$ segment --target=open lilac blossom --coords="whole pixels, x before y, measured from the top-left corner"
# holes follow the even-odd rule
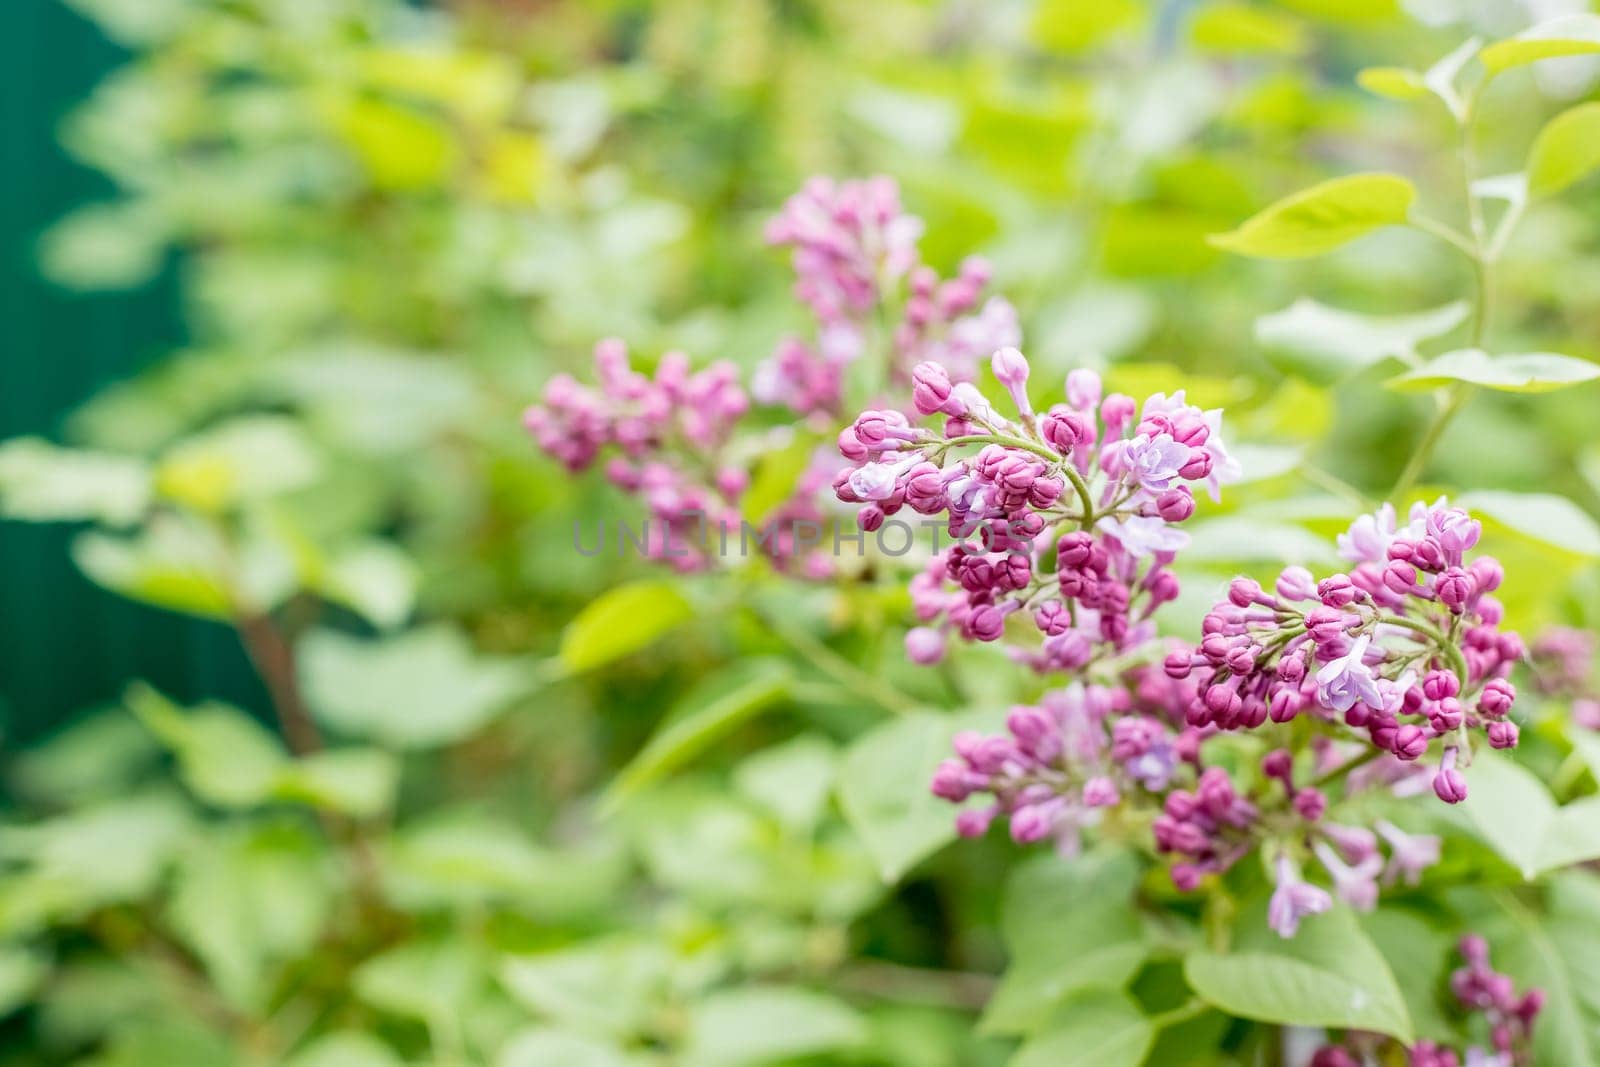
[[[1332,898],[1327,892],[1302,880],[1287,855],[1280,854],[1275,865],[1275,888],[1268,905],[1268,926],[1285,939],[1295,937],[1302,919],[1327,911],[1332,905]]]

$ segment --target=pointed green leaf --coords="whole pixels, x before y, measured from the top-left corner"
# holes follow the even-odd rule
[[[1405,223],[1416,190],[1410,181],[1395,174],[1369,173],[1333,179],[1300,192],[1271,205],[1230,232],[1211,236],[1210,243],[1238,254],[1260,258],[1291,259],[1320,255],[1381,227]]]
[[[774,987],[752,987],[712,993],[689,1009],[688,1033],[682,1061],[706,1067],[749,1067],[845,1049],[863,1042],[868,1034],[864,1020],[847,1003],[823,994],[796,988]]]
[[[1191,987],[1206,1001],[1235,1016],[1284,1025],[1360,1029],[1391,1035],[1408,1045],[1414,1040],[1412,1023],[1403,998],[1386,961],[1348,909],[1342,906],[1303,922],[1296,937],[1284,940],[1265,926],[1265,901],[1246,913],[1237,930],[1236,948],[1225,955],[1205,950],[1193,953],[1185,960],[1184,974]]]
[[[1543,22],[1512,38],[1492,44],[1482,49],[1480,57],[1485,68],[1493,75],[1514,67],[1549,58],[1600,53],[1600,14],[1572,14]]]
[[[114,525],[131,524],[140,518],[148,506],[151,490],[151,474],[143,459],[106,453],[60,448],[35,438],[18,438],[0,445],[0,516],[37,522],[95,520]]]
[[[592,669],[642,649],[693,616],[693,608],[673,583],[657,579],[644,579],[613,588],[592,601],[567,627],[562,638],[559,655],[568,670],[578,672]]]
[[[639,791],[697,756],[716,740],[757,713],[775,704],[787,694],[793,675],[787,663],[776,658],[743,662],[697,686],[680,704],[637,756],[619,773],[602,802],[602,809],[612,809]]]
[[[1357,83],[1363,88],[1377,95],[1400,101],[1414,100],[1428,95],[1430,91],[1421,73],[1410,69],[1397,67],[1374,67],[1361,70],[1357,75]]]
[[[1555,117],[1540,131],[1531,149],[1527,170],[1530,193],[1535,196],[1546,196],[1558,193],[1600,169],[1600,101],[1577,106]]]
[[[1483,840],[1531,881],[1542,873],[1600,857],[1600,797],[1588,797],[1560,808],[1540,778],[1508,757],[1487,750],[1478,752],[1466,774],[1470,794],[1463,805]]]
[[[926,712],[916,712],[881,725],[862,735],[848,748],[839,774],[838,793],[843,812],[874,858],[885,881],[894,882],[919,861],[954,838],[957,807],[933,795],[928,787],[939,762],[951,755],[952,737],[960,730],[997,726],[994,713],[947,716]]]
[[[1417,361],[1419,343],[1446,334],[1466,320],[1471,308],[1461,300],[1429,311],[1405,315],[1377,316],[1342,310],[1302,297],[1286,309],[1257,318],[1254,335],[1275,364],[1318,383],[1331,383],[1385,359]]]
[[[1584,511],[1565,497],[1544,493],[1522,493],[1500,490],[1478,490],[1463,495],[1456,500],[1459,505],[1527,538],[1580,555],[1600,558],[1600,525]]]
[[[1143,1062],[1157,1034],[1151,1022],[1125,994],[1100,992],[1064,1005],[1038,1034],[1024,1043],[1010,1063],[1010,1067],[1136,1067]]]
[[[1462,349],[1443,354],[1423,366],[1387,381],[1388,387],[1401,391],[1426,391],[1459,382],[1465,382],[1504,392],[1544,393],[1600,378],[1600,365],[1563,355],[1548,353],[1532,353],[1492,356],[1479,349]]]

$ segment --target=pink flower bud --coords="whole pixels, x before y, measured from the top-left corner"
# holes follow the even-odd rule
[[[1487,716],[1498,717],[1507,713],[1513,705],[1516,695],[1514,685],[1503,679],[1491,679],[1484,686],[1479,698],[1478,710]]]
[[[1085,782],[1082,795],[1084,804],[1092,808],[1113,806],[1119,802],[1120,794],[1114,782],[1109,777],[1095,776]]]
[[[1041,435],[1047,444],[1063,455],[1068,455],[1078,446],[1091,443],[1094,439],[1094,429],[1088,418],[1076,412],[1058,408],[1045,416],[1041,422],[1040,429]]]
[[[1403,560],[1393,560],[1385,568],[1382,579],[1385,587],[1399,595],[1408,595],[1416,590],[1417,573],[1415,567]]]
[[[1423,691],[1428,700],[1438,701],[1455,696],[1459,693],[1459,682],[1455,675],[1449,671],[1436,670],[1428,672],[1423,681]]]
[[[1156,506],[1157,512],[1162,519],[1170,523],[1182,523],[1193,515],[1195,508],[1193,495],[1187,486],[1179,485],[1164,491],[1157,497]]]
[[[1310,571],[1300,566],[1291,566],[1284,569],[1276,581],[1275,589],[1279,596],[1289,601],[1304,601],[1316,598],[1317,594],[1316,582]]]
[[[1428,750],[1428,737],[1420,727],[1410,724],[1400,726],[1395,733],[1391,743],[1391,750],[1395,756],[1402,760],[1410,761],[1418,759]]]
[[[1327,809],[1328,803],[1326,796],[1318,789],[1308,787],[1297,791],[1294,796],[1293,805],[1297,813],[1304,819],[1308,821],[1315,821],[1321,818]]]
[[[1486,730],[1486,735],[1491,746],[1496,749],[1509,749],[1517,746],[1519,739],[1519,730],[1515,723],[1503,719],[1488,723]]]
[[[1228,596],[1231,603],[1240,608],[1249,608],[1263,598],[1261,586],[1252,579],[1244,577],[1235,577],[1230,584]]]
[[[952,384],[946,369],[936,362],[926,361],[916,365],[912,372],[913,382],[913,402],[918,412],[923,415],[942,413],[958,417],[965,415],[966,407],[957,399],[952,397]]]
[[[1318,585],[1318,596],[1327,608],[1342,608],[1357,600],[1361,593],[1352,582],[1348,575],[1336,574],[1321,581]]]
[[[1440,601],[1455,614],[1461,614],[1474,591],[1473,582],[1467,571],[1459,567],[1451,567],[1444,571],[1436,581],[1435,590]]]

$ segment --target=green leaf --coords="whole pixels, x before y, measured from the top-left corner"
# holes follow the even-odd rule
[[[153,891],[174,857],[190,827],[187,811],[170,795],[160,794],[126,797],[60,817],[8,829],[8,854],[20,854],[32,863],[32,874],[61,888],[69,911],[80,904],[138,899]],[[5,929],[13,917],[0,912],[0,932]]]
[[[792,671],[786,662],[776,659],[762,659],[740,663],[700,683],[677,707],[643,749],[618,774],[602,802],[602,810],[610,810],[695,757],[741,723],[785,698],[792,682]]]
[[[46,960],[40,953],[15,945],[0,945],[0,1018],[3,1018],[29,1002],[50,971]]]
[[[1429,95],[1430,91],[1421,73],[1410,69],[1397,67],[1372,67],[1359,71],[1356,80],[1361,87],[1377,95],[1400,101],[1411,101]]]
[[[404,1067],[404,1061],[387,1045],[375,1037],[359,1031],[347,1030],[326,1034],[318,1038],[289,1060],[285,1067]]]
[[[1388,387],[1403,391],[1426,391],[1459,382],[1467,382],[1500,391],[1522,393],[1544,393],[1600,378],[1600,365],[1563,355],[1548,353],[1532,353],[1492,356],[1479,349],[1462,349],[1443,354],[1423,366],[1387,381]]]
[[[534,1026],[518,1031],[501,1047],[494,1060],[494,1067],[617,1067],[626,1067],[639,1061],[612,1042],[577,1032],[542,1026]]]
[[[1412,1023],[1400,991],[1385,959],[1343,905],[1303,923],[1296,937],[1284,940],[1266,927],[1264,901],[1247,914],[1239,927],[1235,950],[1225,954],[1202,950],[1189,955],[1184,964],[1185,979],[1202,998],[1225,1012],[1240,1017],[1284,1025],[1358,1029],[1391,1035],[1408,1045],[1414,1040]]]
[[[515,999],[533,1011],[561,1025],[588,1032],[600,1032],[625,1037],[633,1035],[663,1006],[668,966],[663,945],[620,938],[547,953],[507,957],[499,969],[501,983]]]
[[[187,853],[175,873],[168,917],[175,933],[205,966],[212,982],[228,1001],[243,1010],[263,1009],[277,979],[276,965],[301,957],[315,945],[332,903],[331,887],[324,871],[325,859],[307,833],[297,827],[265,826],[257,830],[221,831]]]
[[[688,1030],[682,1061],[702,1067],[745,1067],[841,1050],[862,1043],[867,1035],[865,1022],[850,1006],[835,998],[807,990],[783,987],[752,987],[713,993],[690,1008]]]
[[[394,896],[416,909],[450,905],[468,909],[493,901],[516,901],[528,914],[556,919],[592,913],[607,906],[625,874],[625,856],[602,841],[588,840],[583,847],[558,851],[537,847],[518,826],[486,815],[463,812],[432,816],[408,826],[389,843],[385,868]]]
[[[1291,16],[1262,7],[1226,0],[1201,7],[1191,22],[1191,34],[1194,44],[1202,49],[1228,54],[1299,54],[1307,48],[1308,37],[1303,24]]]
[[[1454,932],[1432,925],[1417,913],[1385,906],[1360,917],[1361,926],[1384,956],[1402,991],[1418,1037],[1446,1044],[1454,1044],[1458,1037],[1453,1022],[1442,1007],[1438,991],[1445,986],[1448,974],[1457,964]]]
[[[1489,45],[1480,52],[1480,59],[1491,76],[1511,68],[1549,58],[1600,53],[1600,14],[1572,14],[1543,22],[1512,38]]]
[[[108,590],[137,601],[181,613],[219,620],[229,620],[235,612],[234,594],[220,561],[221,546],[214,537],[168,515],[150,523],[136,536],[127,539],[88,531],[75,538],[70,548],[73,561],[88,578]]]
[[[106,453],[59,448],[37,438],[18,438],[0,445],[0,516],[38,522],[93,520],[116,526],[136,522],[150,505],[151,475],[146,463],[138,458]]]
[[[272,797],[300,802],[356,818],[374,818],[393,808],[401,770],[398,759],[391,752],[368,748],[343,748],[314,753],[295,760],[282,767],[272,784]]]
[[[956,807],[930,793],[929,784],[939,763],[950,755],[952,738],[959,730],[996,726],[994,713],[943,716],[927,712],[916,712],[873,728],[852,743],[845,755],[837,784],[840,803],[847,820],[872,854],[886,883],[896,881],[914,865],[955,837]]]
[[[1150,1021],[1128,997],[1122,994],[1100,993],[1070,1002],[1062,1007],[1040,1033],[1025,1042],[1008,1067],[1139,1067],[1154,1041],[1156,1032]]]
[[[1593,796],[1559,807],[1540,778],[1513,760],[1488,749],[1475,754],[1472,766],[1465,772],[1470,792],[1463,806],[1482,839],[1530,881],[1546,872],[1600,857],[1600,797]]]
[[[1336,558],[1335,548],[1326,540],[1298,525],[1237,516],[1227,516],[1188,524],[1192,541],[1183,554],[1187,563],[1211,563],[1244,564],[1258,562],[1286,564],[1307,564]]]
[[[39,257],[43,273],[57,283],[80,291],[131,289],[145,284],[161,267],[167,242],[160,213],[145,207],[146,198],[133,201],[87,205],[76,210],[50,227],[40,240]]]
[[[130,686],[124,701],[152,733],[175,754],[184,784],[203,800],[224,807],[247,807],[257,805],[267,798],[289,758],[277,738],[244,712],[220,703],[206,703],[185,711],[147,685]]]
[[[1130,853],[1102,847],[1070,861],[1054,855],[1033,858],[1018,868],[1007,883],[1002,901],[1001,928],[1011,961],[983,1016],[980,1027],[987,1033],[1010,1034],[1035,1032],[1051,1021],[1054,1010],[1072,997],[1092,989],[1121,989],[1131,980],[1149,953],[1140,919],[1133,906],[1141,871],[1137,859]]]
[[[299,424],[288,417],[259,415],[239,417],[176,444],[162,459],[156,470],[156,489],[164,496],[203,513],[216,513],[243,502],[267,498],[309,485],[322,471],[322,460]]]
[[[693,616],[693,607],[673,583],[658,579],[643,579],[613,588],[595,599],[568,625],[562,637],[559,656],[568,670],[575,673],[598,667],[644,648]]]
[[[739,792],[771,812],[785,827],[798,834],[811,834],[821,818],[834,784],[840,754],[831,742],[820,736],[807,734],[780,745],[767,748],[745,759],[735,771],[734,783]]]
[[[801,434],[784,446],[764,451],[749,487],[741,498],[741,515],[744,521],[759,527],[774,509],[792,498],[798,482],[809,467],[818,448],[818,442],[810,434]]]
[[[1255,336],[1274,364],[1317,383],[1330,384],[1388,358],[1412,363],[1419,359],[1418,347],[1421,342],[1446,334],[1466,320],[1471,307],[1460,301],[1425,312],[1396,316],[1373,316],[1334,308],[1303,297],[1285,309],[1256,319]]]
[[[1577,106],[1555,117],[1539,133],[1532,146],[1527,169],[1530,193],[1535,196],[1545,196],[1559,193],[1600,168],[1600,101]]]
[[[1478,490],[1464,494],[1456,500],[1457,504],[1529,539],[1587,557],[1600,558],[1600,527],[1591,516],[1565,497],[1544,493],[1522,493],[1500,490]]]
[[[460,740],[482,727],[510,703],[533,687],[533,674],[518,662],[477,655],[466,636],[449,624],[439,623],[388,638],[364,640],[324,629],[303,638],[298,649],[300,677],[308,701],[319,719],[335,730],[401,749],[434,747]]]
[[[1228,233],[1211,235],[1213,245],[1238,254],[1261,258],[1288,259],[1308,257],[1328,252],[1377,228],[1404,223],[1416,192],[1413,184],[1394,174],[1372,173],[1349,176],[1328,181],[1276,202]]]
[[[434,1027],[459,1030],[463,1023],[465,1009],[482,987],[484,978],[479,960],[463,940],[454,938],[406,943],[368,959],[357,968],[352,977],[353,989],[363,1001],[390,1015],[420,1020]]]
[[[336,554],[319,577],[316,588],[326,597],[355,611],[379,628],[393,628],[404,622],[412,611],[419,579],[417,566],[404,551],[389,542],[370,540],[346,547]]]

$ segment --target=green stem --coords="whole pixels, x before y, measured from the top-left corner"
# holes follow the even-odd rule
[[[1182,1005],[1150,1016],[1147,1021],[1153,1028],[1160,1029],[1183,1023],[1211,1009],[1210,1004],[1199,998],[1194,998]]]
[[[889,685],[844,657],[799,627],[795,627],[767,612],[758,610],[757,614],[792,647],[822,673],[852,691],[864,695],[892,714],[908,714],[917,702],[910,697]]]
[[[1464,692],[1470,678],[1467,666],[1459,649],[1436,628],[1429,624],[1401,616],[1384,614],[1376,617],[1379,623],[1409,629],[1429,638],[1441,655],[1448,659],[1460,682]]]
[[[1019,437],[997,433],[993,434],[957,436],[940,443],[942,448],[970,444],[998,444],[1030,452],[1045,459],[1062,470],[1074,487],[1083,509],[1083,515],[1077,519],[1083,529],[1092,524],[1096,514],[1092,494],[1086,482],[1070,461],[1044,445]]]
[[[1426,468],[1444,432],[1471,398],[1473,391],[1469,385],[1457,384],[1439,396],[1435,414],[1389,494],[1389,500],[1399,507],[1405,507],[1404,498],[1414,487]]]

